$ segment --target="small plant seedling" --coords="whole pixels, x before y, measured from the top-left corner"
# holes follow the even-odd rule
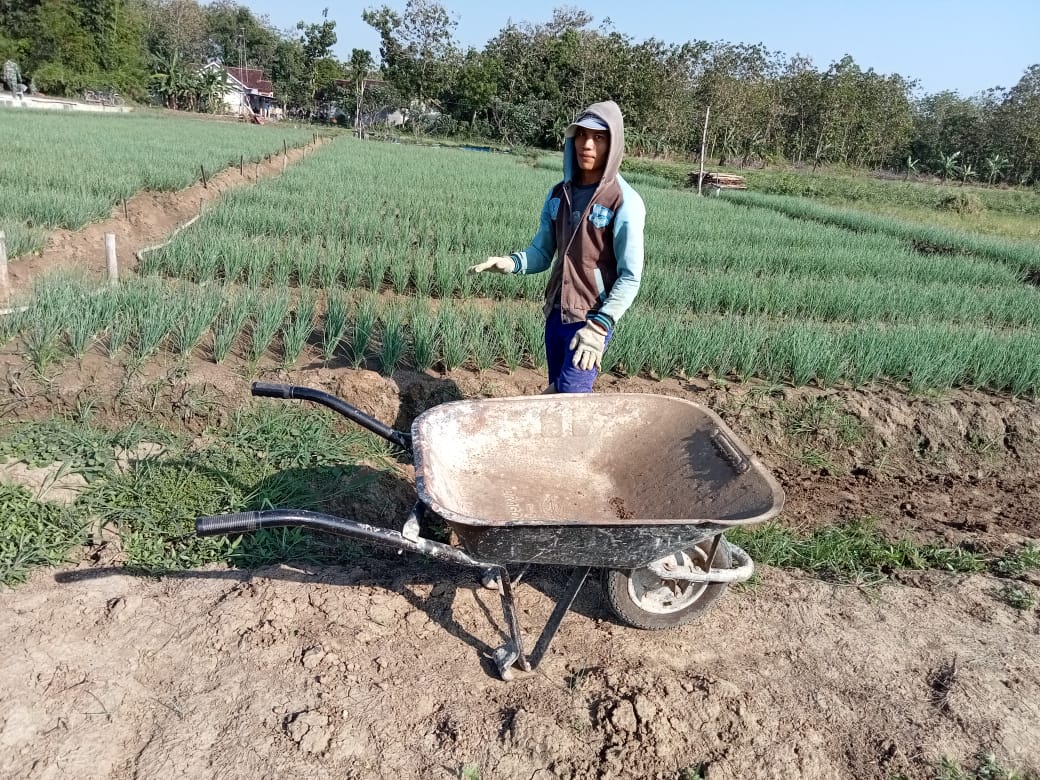
[[[997,594],[998,598],[1014,609],[1021,611],[1027,611],[1033,609],[1037,603],[1037,599],[1035,595],[1021,586],[1013,585],[1005,585],[998,590]]]

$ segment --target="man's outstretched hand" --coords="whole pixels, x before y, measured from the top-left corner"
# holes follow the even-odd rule
[[[513,274],[515,266],[513,258],[509,257],[489,257],[486,261],[468,268],[468,274],[476,274],[484,272],[488,272],[504,274]]]

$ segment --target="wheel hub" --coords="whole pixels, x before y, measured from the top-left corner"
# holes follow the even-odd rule
[[[629,594],[633,601],[645,611],[658,614],[667,614],[682,610],[698,600],[707,588],[709,583],[697,583],[681,578],[681,574],[704,570],[705,552],[698,547],[690,551],[679,551],[653,563],[656,569],[676,573],[680,578],[660,577],[647,567],[634,570],[629,578],[628,585]]]

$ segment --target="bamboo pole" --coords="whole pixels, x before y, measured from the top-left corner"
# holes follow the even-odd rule
[[[698,195],[702,195],[702,186],[704,175],[704,165],[706,150],[706,140],[710,110],[710,106],[708,106],[706,112],[702,136],[702,142],[700,152],[700,162],[698,180]]]
[[[109,281],[109,284],[114,287],[118,284],[118,264],[116,250],[116,240],[115,233],[107,232],[104,236],[105,250]]]

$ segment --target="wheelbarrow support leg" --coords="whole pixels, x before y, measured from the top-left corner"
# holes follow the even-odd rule
[[[506,644],[496,649],[493,654],[493,660],[501,678],[505,681],[511,680],[513,676],[513,667],[517,665],[525,671],[531,671],[532,667],[524,653],[521,635],[512,586],[508,572],[504,567],[495,567],[494,570],[498,578],[501,601],[511,640]]]
[[[512,590],[512,584],[504,568],[497,572],[503,608],[510,631],[510,642],[495,650],[493,658],[502,679],[507,681],[513,678],[513,667],[518,666],[525,671],[531,671],[538,666],[548,651],[565,615],[572,605],[591,571],[591,567],[582,567],[573,570],[565,590],[559,599],[543,630],[529,659],[524,656]]]
[[[537,667],[548,651],[565,615],[572,605],[591,571],[591,567],[581,567],[573,570],[565,591],[558,601],[537,642],[531,656],[532,668]]]

